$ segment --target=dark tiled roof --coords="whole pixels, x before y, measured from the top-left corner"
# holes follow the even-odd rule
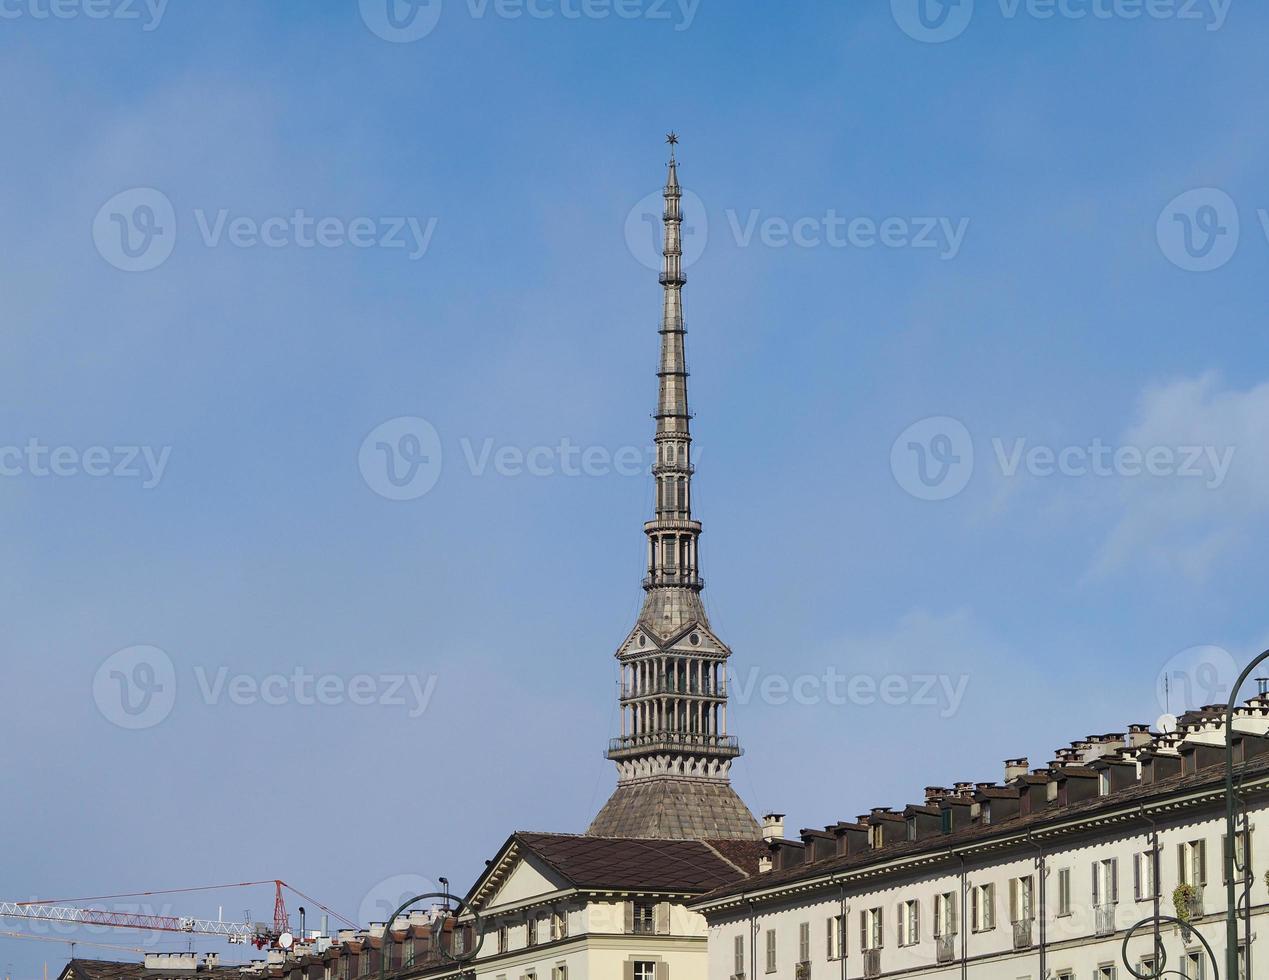
[[[1128,805],[1197,790],[1224,787],[1224,764],[1216,764],[1184,776],[1173,776],[1156,783],[1138,783],[1105,796],[1094,797],[1064,806],[1050,806],[1025,816],[1013,817],[998,823],[973,825],[949,834],[939,834],[913,842],[901,841],[851,856],[835,856],[757,875],[745,881],[745,891],[768,888],[832,873],[854,871],[900,858],[928,853],[947,852],[950,848],[998,837],[1007,837],[1028,829],[1041,830],[1047,825],[1118,809]],[[1236,768],[1245,779],[1269,774],[1269,757],[1262,756]],[[725,885],[704,896],[701,902],[722,899],[737,892],[735,888]]]
[[[174,977],[183,980],[203,980],[226,980],[231,977],[235,980],[241,980],[242,974],[239,966],[218,966],[193,970],[147,969],[143,962],[127,962],[74,958],[69,961],[62,972],[60,980],[167,980]]]
[[[761,841],[728,841],[660,840],[521,832],[514,835],[516,841],[554,869],[575,887],[624,889],[648,892],[679,892],[700,893],[739,882],[747,876],[740,868],[756,870],[758,857],[765,849]]]

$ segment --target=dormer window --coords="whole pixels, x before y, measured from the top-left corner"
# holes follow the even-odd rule
[[[981,822],[985,825],[991,824],[991,819],[992,815],[991,810],[991,804],[989,800],[981,804],[980,811]]]

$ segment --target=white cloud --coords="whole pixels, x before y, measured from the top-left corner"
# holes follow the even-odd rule
[[[1228,472],[1218,480],[1215,469],[1206,463],[1207,476],[1144,476],[1116,478],[1108,503],[1117,515],[1089,571],[1096,578],[1139,563],[1202,580],[1245,535],[1249,527],[1269,516],[1269,495],[1264,491],[1269,479],[1269,381],[1241,391],[1222,386],[1219,377],[1210,371],[1196,378],[1148,387],[1138,400],[1135,420],[1117,440],[1119,446],[1152,447],[1201,447],[1208,460],[1228,454]]]

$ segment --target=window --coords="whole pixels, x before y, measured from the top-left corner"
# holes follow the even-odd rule
[[[831,960],[843,958],[845,954],[845,917],[841,915],[828,917],[826,924],[827,938],[827,958]]]
[[[549,932],[551,941],[567,938],[568,934],[568,925],[566,915],[560,911],[551,912],[549,925],[550,933]]]
[[[1010,880],[1010,906],[1011,922],[1015,923],[1032,921],[1034,917],[1034,878],[1030,876],[1015,878]]]
[[[1111,794],[1111,780],[1109,770],[1103,769],[1099,774],[1099,795],[1105,796]]]
[[[956,895],[953,891],[936,895],[935,902],[934,935],[937,937],[954,936],[957,932],[956,907]]]
[[[656,963],[649,961],[636,961],[634,964],[634,980],[655,980],[656,976]]]
[[[1156,852],[1152,849],[1134,854],[1134,894],[1137,901],[1151,900],[1158,896],[1156,874]]]
[[[1055,980],[1074,980],[1074,973],[1070,970],[1060,970],[1055,975]]]
[[[916,816],[908,818],[907,824],[907,841],[916,841],[918,838],[918,830]]]
[[[952,833],[952,812],[950,808],[944,808],[940,814],[940,825],[942,833],[947,834]]]
[[[919,943],[919,904],[915,899],[898,903],[898,946],[910,946]]]
[[[526,920],[525,924],[526,932],[526,947],[534,947],[537,943],[538,924],[537,920],[534,916],[530,915]]]
[[[552,980],[567,980],[568,975],[566,964],[557,964],[552,969],[551,976]]]
[[[985,801],[980,808],[981,823],[987,825],[991,824],[991,805],[990,801]]]
[[[452,931],[451,948],[451,953],[460,954],[465,951],[465,929],[461,927],[457,927]]]
[[[803,963],[809,962],[810,958],[810,926],[808,922],[799,923],[799,943],[798,962]]]
[[[980,932],[989,931],[995,928],[995,896],[993,882],[980,885],[973,886],[970,892],[971,902],[971,927],[973,932]]]
[[[1146,956],[1141,958],[1138,967],[1138,972],[1150,977],[1155,974],[1157,967],[1157,962],[1154,956]]]
[[[1205,840],[1195,840],[1178,844],[1178,876],[1180,883],[1200,887],[1206,884],[1206,865]]]
[[[643,902],[633,902],[633,932],[637,934],[655,934],[655,903]]]
[[[861,937],[860,949],[864,951],[880,950],[883,946],[883,916],[881,907],[861,911],[860,915]]]
[[[1092,863],[1092,903],[1095,907],[1118,903],[1118,874],[1117,859],[1106,859]]]
[[[1204,980],[1205,974],[1206,957],[1204,951],[1187,952],[1183,957],[1182,963],[1183,975],[1188,980]]]
[[[876,824],[869,827],[869,839],[870,847],[875,848],[881,848],[884,843],[884,832],[881,824]]]
[[[766,932],[765,965],[766,972],[771,973],[775,972],[776,968],[776,932],[769,928]]]
[[[507,952],[509,947],[509,927],[504,924],[498,926],[497,933],[497,952],[502,953]]]
[[[1115,980],[1116,974],[1115,966],[1112,964],[1102,964],[1096,970],[1094,974],[1094,980]]]
[[[1246,880],[1247,856],[1247,848],[1248,838],[1246,830],[1236,832],[1237,845],[1234,857],[1235,863],[1235,881],[1240,883]],[[1227,835],[1222,835],[1222,883],[1228,883],[1225,869],[1229,854],[1229,839]]]
[[[351,957],[350,955],[340,956],[340,976],[341,980],[349,980]]]
[[[358,960],[358,972],[359,976],[366,976],[371,973],[370,954],[368,951],[360,953]]]
[[[744,976],[746,971],[745,968],[745,954],[744,937],[741,933],[734,937],[734,964],[733,975],[738,976]]]
[[[1056,916],[1071,916],[1071,869],[1063,868],[1058,870],[1058,899]]]

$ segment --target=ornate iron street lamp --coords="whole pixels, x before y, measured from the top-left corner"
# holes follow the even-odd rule
[[[426,893],[414,896],[401,904],[392,914],[387,921],[384,932],[384,946],[380,958],[380,980],[385,980],[389,955],[389,945],[392,941],[391,937],[392,925],[400,914],[409,907],[427,899],[442,899],[445,904],[445,912],[449,913],[449,901],[457,903],[457,912],[467,912],[473,916],[473,929],[476,939],[470,952],[455,953],[444,948],[443,939],[443,919],[440,937],[437,940],[436,947],[444,958],[461,964],[475,959],[484,942],[484,931],[481,927],[480,915],[463,899],[446,891],[437,893]],[[410,965],[403,961],[402,969]]]
[[[1225,711],[1225,769],[1226,843],[1223,859],[1226,894],[1226,948],[1225,967],[1227,980],[1237,980],[1239,973],[1239,952],[1237,872],[1246,871],[1246,852],[1240,863],[1238,848],[1239,833],[1235,811],[1237,797],[1233,754],[1234,712],[1240,690],[1255,668],[1269,658],[1268,649],[1252,661],[1243,671],[1233,686]],[[1121,957],[1127,970],[1138,980],[1155,980],[1169,974],[1184,976],[1180,971],[1166,969],[1166,954],[1161,941],[1160,926],[1164,923],[1172,923],[1188,929],[1188,924],[1175,917],[1157,914],[1141,920],[1127,931],[1122,947]],[[1139,972],[1129,960],[1129,942],[1142,925],[1153,924],[1155,957],[1151,973]],[[1248,916],[1245,944],[1248,972],[1250,978],[1251,947],[1250,920],[1250,873],[1244,879]],[[1193,930],[1213,964],[1213,980],[1220,979],[1219,960],[1209,943],[1198,931]]]

